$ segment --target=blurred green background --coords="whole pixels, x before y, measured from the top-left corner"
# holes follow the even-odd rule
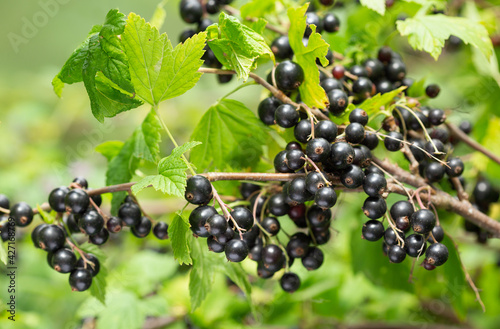
[[[482,292],[487,311],[483,314],[469,287],[460,275],[458,262],[428,274],[417,266],[414,285],[407,284],[410,262],[399,265],[388,264],[379,247],[360,239],[360,228],[364,219],[359,209],[361,205],[357,196],[345,196],[333,226],[338,232],[325,248],[326,262],[316,273],[298,272],[303,282],[301,290],[291,295],[282,292],[275,280],[266,281],[255,278],[255,263],[246,260],[244,267],[253,275],[255,318],[239,290],[219,274],[211,294],[200,308],[191,314],[189,302],[187,267],[178,267],[171,254],[168,242],[159,242],[154,239],[137,240],[125,232],[102,248],[109,258],[105,263],[109,271],[107,308],[85,293],[71,293],[66,276],[54,271],[47,265],[44,252],[33,248],[28,234],[18,234],[17,321],[13,323],[7,320],[4,312],[7,282],[2,266],[0,281],[0,328],[95,328],[94,317],[98,315],[97,328],[139,328],[147,316],[160,317],[169,328],[201,327],[206,328],[264,327],[275,328],[327,328],[366,323],[403,323],[419,326],[438,323],[481,328],[498,328],[500,321],[500,272],[496,264],[500,248],[498,241],[489,241],[487,245],[477,245],[472,237],[463,232],[462,218],[442,212],[440,217],[446,229],[458,241],[463,260]],[[106,160],[93,149],[106,140],[125,140],[149,111],[146,107],[124,113],[101,124],[92,116],[87,95],[82,84],[66,86],[61,100],[52,91],[51,80],[71,53],[86,36],[92,25],[101,23],[109,9],[118,8],[125,13],[133,11],[148,19],[154,12],[158,1],[103,0],[69,1],[63,5],[55,0],[5,2],[0,5],[0,48],[0,192],[8,195],[12,201],[26,201],[33,205],[41,204],[54,187],[68,184],[76,175],[87,177],[91,187],[105,186]],[[326,38],[335,50],[346,50],[344,35],[356,31],[359,43],[367,43],[370,52],[386,42],[404,55],[410,77],[440,84],[442,93],[431,105],[446,108],[453,123],[468,119],[475,123],[474,137],[497,152],[500,106],[500,90],[489,69],[479,70],[478,60],[474,63],[472,50],[464,46],[459,52],[445,52],[436,63],[427,55],[409,50],[406,40],[393,33],[395,19],[403,12],[413,13],[415,7],[397,2],[384,19],[364,8],[351,4],[336,10],[342,21],[342,29],[338,36]],[[239,85],[236,80],[219,87],[214,76],[205,75],[197,86],[182,96],[165,103],[160,111],[179,142],[186,141],[204,111],[215,101]],[[480,172],[496,182],[500,181],[500,169],[462,146],[456,152],[468,156],[469,163],[477,167],[466,171],[470,189]],[[167,17],[163,29],[175,44],[181,31],[186,27],[178,15],[178,0],[166,3]],[[42,4],[52,4],[53,15],[19,44],[13,45],[14,34],[22,36],[27,21],[31,22],[44,11]],[[149,191],[140,197],[157,208],[163,206],[173,212],[185,204],[182,200],[165,201],[161,195]],[[233,96],[255,110],[263,93],[260,87],[251,86]],[[487,11],[483,18],[492,34],[498,31],[498,18]],[[167,154],[173,146],[164,138],[163,153]],[[494,206],[491,216],[498,219],[500,210]],[[269,66],[258,69],[262,75]],[[170,211],[162,217],[169,220]]]

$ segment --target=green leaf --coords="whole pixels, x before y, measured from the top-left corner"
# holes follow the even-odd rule
[[[177,212],[168,229],[168,234],[171,241],[174,258],[178,261],[180,265],[185,264],[189,265],[192,264],[192,260],[190,256],[190,250],[187,238],[190,231],[190,225],[188,220],[179,212]]]
[[[453,308],[459,317],[463,320],[465,319],[467,311],[463,301],[464,290],[468,288],[468,284],[466,281],[465,274],[462,267],[459,253],[452,240],[446,235],[442,242],[448,249],[449,255],[447,262],[442,267],[443,275],[446,279],[447,282],[446,287],[451,290],[452,296],[454,297],[451,301]]]
[[[383,16],[385,13],[386,7],[385,0],[361,0],[360,3],[364,6],[368,8],[373,10]]]
[[[151,110],[144,120],[141,126],[137,128],[134,134],[134,139],[135,143],[134,148],[134,156],[145,160],[150,162],[157,163],[160,155],[160,149],[159,145],[161,142],[161,133],[162,127],[160,122],[153,108]]]
[[[251,285],[248,278],[248,275],[243,268],[240,263],[224,262],[223,264],[226,275],[244,292],[247,299],[252,309],[252,312],[254,312],[254,306],[252,302],[251,294],[252,290]]]
[[[240,23],[238,19],[223,12],[220,13],[218,25],[212,25],[208,30],[209,45],[220,62],[226,67],[235,70],[239,79],[247,80],[251,71],[257,67],[256,59],[261,58],[268,57],[274,61],[274,55],[262,36],[252,29]]]
[[[123,147],[124,143],[121,141],[107,141],[103,143],[102,143],[95,148],[95,150],[103,155],[109,161],[110,161],[119,154],[119,153]]]
[[[240,14],[243,19],[251,18],[255,17],[256,18],[260,18],[274,13],[276,9],[276,0],[252,0],[242,6],[240,10]]]
[[[102,250],[95,245],[88,243],[83,243],[80,247],[84,252],[92,254],[99,259],[100,269],[99,273],[94,277],[93,277],[91,286],[89,290],[91,295],[97,299],[103,304],[105,304],[106,296],[106,288],[107,284],[106,280],[108,273],[107,269],[104,264],[106,257]]]
[[[150,24],[160,30],[164,23],[167,14],[165,9],[164,6],[167,1],[163,0],[158,4],[152,17],[150,20]]]
[[[368,115],[378,112],[382,106],[385,106],[392,102],[396,96],[402,92],[407,86],[403,86],[387,93],[381,94],[379,93],[360,104],[358,107],[366,111]]]
[[[39,213],[45,223],[50,224],[54,223],[55,219],[55,217],[49,212],[44,211],[41,207],[41,206],[37,204],[37,206],[36,206]]]
[[[291,47],[295,55],[295,60],[302,68],[305,74],[304,80],[299,89],[302,101],[310,107],[314,107],[324,109],[328,104],[328,99],[325,92],[319,83],[319,72],[317,68],[316,59],[319,58],[322,65],[326,66],[328,62],[326,58],[329,46],[322,38],[320,34],[315,32],[317,28],[313,25],[311,26],[312,32],[309,38],[307,48],[303,43],[302,39],[306,28],[306,18],[305,14],[309,5],[306,4],[301,7],[288,9],[288,16],[290,20],[290,28],[288,34]]]
[[[210,107],[201,119],[191,136],[191,140],[199,140],[204,141],[203,145],[195,149],[191,152],[190,159],[196,167],[201,168],[222,170],[230,168],[237,169],[252,167],[258,163],[262,154],[262,146],[266,144],[270,137],[268,133],[269,129],[243,104],[237,101],[228,99],[224,99]]]
[[[452,35],[459,37],[464,43],[469,44],[479,49],[489,61],[493,52],[493,47],[487,31],[485,27],[479,23],[463,17],[451,17],[440,14],[434,15],[415,16],[414,18],[408,18],[403,21],[399,20],[396,22],[398,31],[404,36],[408,36],[409,43],[415,49],[422,50],[428,52],[433,58],[437,60],[447,39]]]
[[[414,82],[409,88],[407,94],[411,97],[419,97],[424,95],[425,93],[425,78],[423,78],[419,80]]]
[[[138,306],[140,301],[136,295],[128,291],[117,291],[110,295],[110,298],[106,302],[106,307],[97,315],[98,319],[96,329],[118,329],[141,328],[145,319],[145,314],[142,314],[141,310]]]
[[[203,62],[201,58],[204,52],[206,36],[205,32],[200,33],[173,48],[166,34],[160,34],[157,28],[148,23],[138,15],[130,13],[122,38],[123,45],[129,61],[132,82],[136,88],[137,95],[152,105],[157,104],[164,100],[181,95],[194,86],[202,75],[198,71]]]
[[[191,300],[191,310],[192,312],[198,308],[211,290],[213,284],[216,271],[220,261],[214,254],[209,252],[204,239],[196,238],[190,234],[191,257],[193,262],[193,266],[190,273],[189,288]]]
[[[0,243],[0,261],[6,265],[7,265],[7,253],[5,249],[5,244],[1,242]]]
[[[166,194],[183,197],[186,184],[187,175],[186,171],[188,168],[187,164],[181,159],[182,154],[197,145],[201,144],[201,142],[189,142],[177,147],[172,151],[171,155],[160,160],[158,164],[158,175],[153,175],[147,176],[131,187],[132,193],[137,194],[145,188],[151,185],[155,190],[160,191]]]

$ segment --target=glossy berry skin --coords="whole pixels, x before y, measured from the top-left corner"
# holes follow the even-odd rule
[[[280,284],[283,290],[289,293],[292,293],[299,289],[301,283],[300,279],[297,274],[290,272],[288,272],[283,275],[280,280]]]
[[[399,243],[397,242],[403,241],[405,240],[405,236],[403,232],[395,231],[393,228],[389,227],[385,230],[384,235],[384,242],[389,246],[395,245]],[[398,239],[398,235],[399,237],[401,239]]]
[[[357,76],[358,78],[361,77],[368,77],[368,73],[364,67],[360,65],[353,65],[349,70],[349,72],[353,75]]]
[[[70,191],[66,194],[65,201],[66,211],[72,212],[76,214],[83,214],[88,208],[90,204],[90,200],[88,194],[84,190],[80,189],[75,189]]]
[[[364,180],[363,188],[365,192],[368,196],[375,197],[381,196],[381,194],[385,191],[387,186],[387,182],[384,176],[377,173],[373,173],[367,175]]]
[[[310,247],[307,253],[302,259],[302,263],[305,268],[310,271],[318,269],[322,264],[324,260],[324,255],[320,248],[314,247]]]
[[[355,147],[354,146],[355,156],[353,163],[353,164],[357,165],[363,168],[370,166],[372,158],[372,154],[369,148],[364,145],[359,145]]]
[[[359,100],[363,100],[369,97],[371,94],[373,90],[373,84],[370,79],[369,79],[365,77],[360,77],[352,83],[352,90],[355,95]]]
[[[430,245],[427,249],[426,254],[426,261],[430,264],[434,266],[440,266],[444,264],[447,260],[449,256],[448,248],[443,244],[439,243],[435,243]]]
[[[237,239],[232,239],[226,244],[225,249],[225,254],[227,259],[232,262],[240,262],[244,260],[248,255],[249,250],[247,245],[243,240]]]
[[[362,232],[362,238],[368,241],[376,241],[383,237],[385,232],[383,224],[379,221],[377,220],[369,220],[363,225]]]
[[[425,168],[425,177],[431,182],[438,182],[444,177],[445,171],[445,167],[439,163],[435,162],[430,162]]]
[[[463,172],[464,168],[464,164],[462,160],[459,158],[450,158],[447,163],[449,167],[445,167],[446,174],[450,177],[456,177],[460,176]]]
[[[445,146],[440,140],[436,139],[432,139],[432,141],[428,141],[425,145],[424,147],[427,152],[438,158],[443,158],[445,155],[445,150],[446,152]]]
[[[198,24],[198,32],[202,32],[206,30],[208,27],[214,23],[210,18],[202,18],[200,22]],[[225,77],[232,77],[232,75],[229,75]]]
[[[229,225],[225,233],[221,235],[216,237],[214,235],[214,237],[219,243],[224,244],[225,244],[231,240],[236,236],[234,229],[230,226]]]
[[[10,202],[7,196],[3,194],[0,194],[0,207],[4,208],[5,209],[9,209],[10,207]]]
[[[108,221],[106,223],[106,227],[109,232],[113,233],[117,233],[121,231],[123,227],[123,223],[121,219],[118,217],[112,216],[114,217],[110,217]]]
[[[393,131],[388,133],[388,134],[384,140],[384,144],[387,150],[391,152],[395,152],[400,150],[403,146],[403,136],[402,134],[398,132]]]
[[[339,18],[334,14],[332,13],[328,13],[324,16],[323,21],[323,28],[326,32],[333,33],[338,31],[340,26],[340,22]]]
[[[294,131],[294,136],[297,140],[298,141],[302,143],[307,143],[308,140],[311,134],[312,129],[310,120],[306,119],[302,120],[295,126]]]
[[[27,226],[32,222],[33,218],[33,212],[32,208],[26,203],[24,202],[20,202],[15,204],[10,208],[10,216],[14,219],[15,223],[15,225],[19,227],[23,227]]]
[[[209,236],[207,239],[207,245],[209,250],[216,253],[220,253],[224,252],[225,248],[225,244],[223,244],[217,241],[214,237],[215,236]]]
[[[106,243],[108,241],[109,237],[109,232],[107,229],[103,228],[100,232],[91,236],[89,236],[89,242],[96,245],[102,245]]]
[[[86,234],[90,236],[97,234],[104,228],[104,220],[100,214],[95,210],[90,210],[83,214],[78,223],[81,232]]]
[[[343,85],[341,81],[333,78],[327,78],[323,80],[322,80],[320,84],[321,86],[325,91],[327,93],[335,89],[343,90]]]
[[[267,244],[262,250],[262,260],[263,264],[267,267],[269,267],[265,265],[272,265],[277,263],[280,262],[283,257],[284,256],[283,251],[280,247],[274,244]]]
[[[300,169],[304,166],[305,162],[304,153],[300,150],[289,150],[291,151],[287,151],[286,155],[287,165],[289,169],[295,171]]]
[[[48,201],[51,208],[57,212],[64,212],[66,211],[65,200],[66,194],[70,191],[68,187],[64,186],[62,186],[51,191],[49,195]]]
[[[267,208],[272,215],[277,216],[281,216],[286,215],[289,211],[290,207],[286,201],[286,196],[282,193],[277,193],[269,198]]]
[[[287,164],[287,160],[286,155],[287,155],[287,151],[283,150],[285,151],[280,151],[275,157],[273,162],[276,172],[287,173],[293,172],[294,171],[290,169]]]
[[[318,138],[322,138],[326,140],[330,143],[334,141],[337,135],[338,131],[337,125],[333,122],[329,120],[322,120],[315,124],[315,137]]]
[[[308,37],[312,32],[312,31],[309,25],[313,25],[312,24],[316,26],[316,32],[320,33],[323,27],[322,24],[321,20],[317,14],[313,12],[307,12],[306,17],[306,23],[307,25],[306,30],[304,36]]]
[[[415,117],[412,113],[407,122],[408,127],[413,130],[418,131],[422,131],[422,123],[425,128],[429,128],[429,122],[427,117],[424,113],[420,112],[416,111],[418,112],[415,112]],[[417,116],[418,118],[420,120],[417,120]]]
[[[387,65],[386,70],[386,75],[389,80],[393,82],[400,81],[404,79],[406,75],[406,67],[404,63],[402,61],[398,60],[393,60]]]
[[[326,173],[322,172],[323,173],[319,173],[315,171],[308,173],[306,177],[306,188],[311,194],[315,194],[318,190],[326,186],[326,183],[323,177],[327,178],[326,177]]]
[[[153,228],[153,233],[156,238],[160,240],[163,240],[168,239],[168,224],[164,222],[160,221],[156,223]]]
[[[219,12],[220,10],[219,4],[217,0],[208,0],[206,3],[206,10],[208,14],[215,14]]]
[[[277,218],[273,217],[266,217],[262,220],[261,225],[264,229],[266,231],[272,236],[275,236],[279,232],[281,227],[279,222]]]
[[[304,79],[304,72],[302,68],[296,63],[289,61],[283,61],[276,67],[275,72],[275,78],[277,86],[280,90],[285,91],[292,91],[297,89],[302,83]]]
[[[469,134],[472,132],[472,123],[470,121],[464,120],[466,121],[462,121],[459,125],[459,129],[463,132],[468,135]]]
[[[323,138],[315,138],[308,141],[306,147],[306,154],[312,161],[317,162],[323,162],[327,160],[330,155],[331,148],[331,144],[327,140]]]
[[[390,209],[390,213],[391,217],[395,220],[395,219],[404,217],[409,219],[412,215],[414,213],[414,209],[410,202],[402,200],[398,201],[392,205]]]
[[[133,235],[139,238],[143,238],[147,236],[150,232],[152,227],[152,223],[151,222],[146,216],[142,216],[139,223],[131,228],[131,231]]]
[[[340,176],[341,181],[344,186],[351,189],[359,187],[362,185],[365,178],[365,175],[363,171],[359,166],[355,165],[350,165],[345,169],[343,170]]]
[[[290,182],[290,183],[287,190],[287,193],[291,200],[292,200],[299,203],[303,203],[308,200],[309,200],[312,195],[309,192],[306,188],[306,186],[305,177],[298,177],[294,179]]]
[[[378,52],[378,60],[386,64],[391,61],[392,57],[392,50],[387,46],[383,46],[385,47],[381,47]]]
[[[364,169],[365,175],[374,174],[372,173],[378,174],[384,176],[384,172],[375,166],[373,165],[371,165]]]
[[[255,209],[256,216],[260,216],[262,209],[267,199],[267,197],[263,196],[259,196],[258,194],[254,194],[249,200],[250,204],[249,207],[250,208],[252,213],[254,210]]]
[[[80,177],[75,177],[72,182],[77,184],[83,189],[88,189],[88,184],[87,180],[83,177],[82,177],[78,176]]]
[[[355,108],[349,115],[349,119],[350,123],[357,123],[363,126],[365,126],[368,122],[369,117],[365,111],[359,108]]]
[[[234,210],[230,212],[230,214],[236,222],[240,228],[247,230],[251,229],[254,223],[253,215],[251,211],[244,207],[240,206],[239,206],[232,209]],[[232,222],[231,220],[230,225]]]
[[[92,275],[90,271],[90,270],[82,268],[76,268],[76,269],[72,271],[69,277],[69,281],[72,291],[84,291],[90,288],[90,287],[92,283]]]
[[[496,191],[490,182],[484,179],[478,181],[473,191],[473,195],[474,199],[478,204],[485,205],[491,203],[497,202],[499,198],[498,191]]]
[[[332,74],[335,79],[339,80],[343,78],[345,74],[345,70],[344,66],[339,65],[335,65],[332,70]],[[338,88],[341,89],[343,88]]]
[[[358,144],[362,142],[365,136],[365,131],[364,126],[358,123],[350,123],[345,129],[345,135],[346,141],[352,144]]]
[[[379,59],[370,58],[365,61],[363,65],[365,69],[368,73],[368,78],[369,78],[373,81],[378,80],[383,77],[384,73],[384,68],[383,63],[378,60]]]
[[[190,203],[199,205],[203,204],[207,204],[212,198],[213,194],[212,193],[212,186],[210,182],[206,177],[200,175],[196,175],[191,177],[187,179],[185,194],[185,199]]]
[[[288,143],[285,149],[287,151],[296,150],[303,151],[301,144],[295,141],[292,141]]]
[[[299,121],[300,115],[296,108],[289,104],[281,104],[276,110],[274,114],[274,120],[277,125],[284,128],[290,128],[296,126]]]
[[[191,213],[189,217],[189,221],[190,223],[191,229],[196,236],[204,237],[208,237],[210,235],[205,227],[206,222],[209,218],[217,213],[214,207],[205,205],[204,206],[200,206],[194,209]]]
[[[293,222],[294,222],[297,227],[301,228],[305,228],[307,227],[306,216],[305,217],[306,211],[306,206],[303,204],[299,204],[295,206],[291,206],[288,215]]]
[[[307,212],[307,219],[310,225],[314,229],[318,229],[322,230],[328,228],[331,222],[332,213],[330,209],[325,209],[320,207],[316,205],[312,205]]]
[[[343,142],[337,142],[331,145],[331,150],[330,159],[332,164],[335,169],[340,170],[347,168],[347,166],[353,163],[355,154],[353,147],[347,143]]]
[[[180,4],[180,11],[181,17],[185,22],[190,24],[199,22],[201,20],[203,13],[203,8],[201,2],[200,2],[196,0],[182,0]]]
[[[363,145],[367,147],[371,150],[374,150],[378,145],[379,141],[377,137],[377,135],[372,132],[368,131],[365,132],[365,137],[361,143]]]
[[[432,231],[436,223],[436,219],[434,213],[427,209],[420,209],[413,213],[411,217],[411,221],[413,230],[417,233],[422,234],[426,234]]]
[[[363,211],[366,216],[372,219],[377,219],[383,216],[385,213],[387,209],[386,201],[383,198],[379,197],[368,197],[365,201],[362,208]]]
[[[228,225],[226,220],[225,217],[219,214],[215,214],[209,218],[208,219],[205,224],[205,227],[209,233],[210,234],[216,236],[223,234],[226,232]]]
[[[305,234],[301,232],[299,232],[291,236],[289,241],[286,247],[287,252],[291,257],[296,258],[302,258],[307,254],[311,241],[310,237]]]
[[[436,84],[431,84],[427,86],[425,90],[426,95],[430,98],[436,98],[440,92],[440,87]]]
[[[337,116],[339,116],[343,114],[349,103],[348,97],[346,93],[343,91],[338,89],[334,89],[327,93],[328,98],[329,100],[329,104],[328,109],[332,115]]]
[[[442,242],[442,241],[444,238],[444,233],[445,235],[443,228],[440,226],[436,225],[432,230],[431,232],[433,236],[428,238],[428,242],[433,243],[435,243],[434,239],[435,240],[438,242]]]
[[[278,99],[273,96],[272,96],[262,100],[259,104],[258,109],[258,113],[259,117],[264,124],[269,125],[273,125],[275,120],[275,113],[277,108],[282,104]]]
[[[89,197],[91,198],[90,199],[95,203],[97,207],[100,207],[102,203],[102,196],[100,195],[93,195]],[[92,205],[91,205],[92,207],[94,206]]]
[[[247,199],[256,192],[260,190],[261,188],[260,186],[255,184],[244,182],[242,182],[239,189],[241,194],[244,199]]]
[[[411,234],[406,237],[405,242],[405,248],[408,255],[409,256],[414,258],[420,256],[418,255],[423,255],[426,249],[426,243],[425,239],[422,235],[418,234]]]
[[[51,256],[51,260],[50,264],[52,268],[61,273],[68,273],[72,271],[76,267],[77,259],[74,253],[70,249],[66,248],[61,248],[53,253]]]
[[[337,195],[335,191],[332,187],[324,187],[316,191],[314,200],[316,205],[324,209],[327,209],[332,207],[336,204],[337,200]]]
[[[446,116],[443,110],[441,109],[433,109],[429,112],[428,117],[429,123],[435,126],[437,126],[445,122],[446,118]]]
[[[44,223],[35,227],[31,233],[31,238],[33,243],[36,248],[41,248],[39,242],[40,242],[39,237],[40,231],[49,225]],[[2,233],[3,233],[3,229],[5,229],[5,232],[8,232],[7,228],[9,227],[5,225],[2,229]]]
[[[389,92],[394,89],[394,84],[393,86],[392,82],[387,79],[383,78],[384,79],[380,79],[376,84],[376,93],[384,94],[385,93]]]
[[[271,49],[277,59],[281,60],[292,59],[294,53],[290,45],[288,36],[280,36],[273,41],[271,45]]]
[[[100,263],[98,259],[95,255],[88,253],[90,254],[86,254],[86,259],[91,262],[95,265],[93,267],[92,265],[87,263],[86,265],[86,269],[90,271],[92,276],[96,276],[100,271]],[[79,258],[76,264],[77,269],[78,268],[85,268],[84,258]]]
[[[389,259],[391,263],[399,263],[403,262],[406,257],[406,252],[404,248],[403,248],[398,245],[394,245],[390,246],[387,253]]]
[[[46,251],[50,252],[54,252],[60,249],[64,246],[66,237],[62,228],[56,225],[47,225],[40,230],[38,236],[38,243],[40,248]]]

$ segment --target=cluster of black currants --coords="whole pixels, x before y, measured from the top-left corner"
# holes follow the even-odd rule
[[[180,3],[180,14],[182,19],[189,24],[195,24],[197,28],[188,28],[182,32],[179,38],[179,42],[182,43],[193,36],[197,33],[204,31],[215,22],[208,16],[219,13],[222,7],[231,3],[233,0],[209,0],[205,1],[193,0],[182,0]],[[202,58],[205,66],[212,68],[221,69],[222,65],[213,53],[208,44],[204,48],[205,52]],[[227,83],[231,81],[233,76],[231,74],[227,75],[216,75],[219,83]]]

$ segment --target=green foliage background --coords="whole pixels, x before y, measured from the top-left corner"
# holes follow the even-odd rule
[[[474,238],[462,232],[463,219],[440,211],[440,220],[458,244],[462,259],[479,288],[487,310],[483,313],[464,277],[456,254],[452,254],[448,264],[430,273],[416,267],[414,284],[407,283],[411,262],[395,265],[382,256],[380,244],[371,244],[359,238],[363,219],[358,196],[347,196],[339,208],[333,227],[338,232],[325,248],[326,262],[317,272],[297,271],[303,282],[300,290],[291,295],[282,292],[275,280],[264,281],[252,276],[252,303],[233,285],[228,285],[221,268],[214,266],[215,278],[212,291],[196,311],[191,312],[189,292],[189,266],[179,266],[173,258],[169,242],[159,242],[154,239],[137,240],[126,231],[102,248],[107,257],[106,266],[108,270],[106,308],[87,293],[71,293],[66,276],[58,274],[47,266],[44,252],[32,247],[28,229],[18,234],[17,253],[17,321],[13,323],[6,319],[5,309],[7,278],[0,270],[0,328],[80,328],[86,319],[98,316],[97,328],[140,328],[146,316],[172,317],[173,323],[167,328],[185,328],[188,323],[201,328],[268,327],[294,327],[315,328],[371,322],[419,324],[440,323],[468,324],[480,328],[497,328],[500,321],[500,270],[497,265],[500,243],[492,239],[485,247],[474,243]],[[66,86],[62,100],[53,93],[50,81],[92,25],[101,23],[109,9],[117,7],[124,13],[132,11],[148,19],[156,9],[157,1],[133,1],[89,0],[84,2],[68,1],[16,52],[6,37],[12,32],[20,35],[25,17],[28,21],[42,9],[38,3],[9,2],[1,4],[0,25],[4,36],[0,41],[0,192],[10,196],[11,200],[26,201],[33,205],[43,203],[54,186],[67,185],[76,174],[87,177],[92,187],[105,186],[106,159],[93,149],[106,140],[126,140],[150,111],[147,107],[123,113],[101,124],[92,116],[87,95],[81,84]],[[338,34],[324,37],[334,49],[360,60],[384,44],[389,44],[402,53],[411,77],[437,83],[443,88],[440,96],[429,104],[451,110],[450,121],[471,120],[474,124],[474,138],[498,154],[500,103],[499,78],[469,46],[458,52],[444,52],[436,62],[427,54],[413,51],[406,40],[395,31],[394,23],[400,13],[413,15],[419,8],[414,4],[397,1],[383,18],[372,10],[351,3],[337,11],[343,26]],[[229,85],[216,85],[214,76],[204,75],[194,88],[182,96],[161,104],[160,109],[172,132],[180,142],[187,142],[199,119],[215,101],[239,85],[235,78]],[[153,209],[165,209],[160,217],[170,222],[185,203],[180,199],[166,198],[158,192],[146,190],[138,197]],[[466,174],[470,189],[478,175],[484,175],[500,184],[500,167],[475,153],[469,159]],[[166,31],[174,44],[185,25],[179,18],[177,0],[166,3],[167,18],[161,32]],[[251,86],[233,96],[254,112],[263,93],[262,88]],[[480,16],[491,34],[498,33],[498,19],[487,10]],[[159,154],[169,155],[174,147],[165,138]],[[247,260],[242,266],[250,273],[255,273],[255,263]],[[205,252],[204,241],[194,242],[196,252]],[[471,151],[460,145],[456,153],[468,155]],[[231,191],[235,185],[220,183],[220,189]],[[494,206],[491,217],[500,218],[500,208]],[[258,73],[264,75],[268,66],[259,67]],[[224,264],[223,260],[212,255],[216,263]]]

